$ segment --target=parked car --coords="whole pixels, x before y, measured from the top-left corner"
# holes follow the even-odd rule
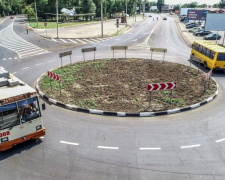
[[[199,36],[203,36],[213,33],[211,31],[207,31],[204,30],[200,31],[194,32],[194,35]]]
[[[198,25],[196,23],[190,22],[192,23],[188,23],[185,25],[186,27],[194,24],[194,25]]]
[[[198,25],[196,24],[192,24],[188,26],[185,27],[188,29],[195,28],[193,27],[198,27]]]
[[[219,40],[221,37],[221,35],[213,33],[203,36],[203,39],[208,40]]]
[[[167,20],[167,17],[165,16],[164,15],[163,20]]]
[[[190,29],[189,28],[188,32],[194,32],[199,30],[203,30],[199,27],[194,27]]]
[[[9,17],[12,19],[14,19],[14,16]]]

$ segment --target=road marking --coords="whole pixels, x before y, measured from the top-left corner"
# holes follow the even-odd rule
[[[72,145],[79,145],[79,143],[75,143],[63,141],[60,141],[60,143]]]
[[[17,73],[18,72],[15,72],[11,74],[13,74],[13,75]]]
[[[97,148],[104,149],[113,149],[118,150],[120,148],[118,147],[114,147],[102,146],[97,146]]]
[[[47,61],[50,62],[54,62],[56,60],[51,60],[53,61]]]
[[[12,58],[9,58],[10,61]]]
[[[218,143],[219,142],[225,141],[225,138],[221,139],[215,141]]]
[[[78,43],[70,39],[67,39],[70,41],[74,43]]]
[[[5,58],[1,59],[4,61],[7,59]]]
[[[66,43],[68,42],[62,39],[59,39],[65,43]]]
[[[96,42],[101,42],[95,39],[91,39],[93,38],[89,39]]]
[[[40,64],[34,64],[36,65],[40,65],[44,63],[38,63]]]
[[[153,148],[147,147],[142,147],[138,149],[143,150],[161,150],[161,148],[159,147],[151,147]]]
[[[56,42],[58,41],[53,38],[50,39]]]
[[[94,42],[87,39],[83,39],[86,41],[90,43],[94,43]]]
[[[197,144],[195,145],[183,146],[181,146],[182,149],[187,148],[199,147],[200,145],[201,144]]]
[[[82,43],[87,43],[79,39],[75,39],[78,41]]]
[[[18,59],[16,56],[14,59]]]
[[[30,67],[26,67],[21,70],[29,69],[28,68]]]

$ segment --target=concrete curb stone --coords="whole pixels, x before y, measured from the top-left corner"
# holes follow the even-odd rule
[[[215,99],[219,92],[219,87],[217,83],[213,77],[213,79],[216,83],[217,89],[215,94],[207,99],[206,99],[203,101],[196,104],[190,105],[190,106],[178,109],[173,109],[164,111],[150,112],[131,113],[121,112],[117,112],[105,111],[93,109],[88,109],[82,108],[68,104],[65,104],[56,100],[53,99],[47,96],[42,92],[40,91],[39,86],[39,81],[40,79],[44,74],[37,80],[36,85],[36,89],[40,96],[45,100],[52,103],[53,104],[60,107],[71,110],[81,112],[93,114],[109,116],[128,117],[150,117],[157,116],[168,115],[183,112],[191,110],[197,108],[206,104],[210,102],[214,99]]]

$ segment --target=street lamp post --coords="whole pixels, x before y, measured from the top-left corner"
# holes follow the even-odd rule
[[[103,0],[101,0],[101,35],[103,38]]]
[[[126,19],[126,28],[127,26],[127,0],[126,1],[126,17],[125,15]]]
[[[56,0],[56,12],[57,26],[57,38],[59,38],[58,33],[58,0]]]
[[[38,20],[37,13],[36,0],[35,1],[35,6],[36,18],[37,28],[38,26]]]

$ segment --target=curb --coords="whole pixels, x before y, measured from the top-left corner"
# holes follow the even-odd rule
[[[177,24],[179,23],[178,20],[175,20],[176,28],[177,26],[178,31],[182,38],[189,47],[192,47],[192,43],[190,43],[186,37],[185,37],[181,31],[180,26]]]
[[[39,85],[38,85],[40,78],[37,79],[36,86],[35,86],[37,91],[41,97],[47,101],[48,101],[57,106],[67,109],[75,111],[93,114],[109,116],[128,117],[150,117],[157,116],[168,115],[183,112],[191,110],[197,108],[206,104],[212,101],[218,95],[219,91],[219,87],[217,83],[214,78],[212,78],[216,83],[217,89],[215,94],[207,99],[199,103],[186,107],[179,109],[173,109],[165,111],[149,112],[132,113],[120,112],[115,112],[105,111],[93,109],[88,109],[82,108],[68,104],[64,104],[60,102],[50,98],[44,94],[39,90]],[[41,76],[42,77],[44,74],[41,75]]]

